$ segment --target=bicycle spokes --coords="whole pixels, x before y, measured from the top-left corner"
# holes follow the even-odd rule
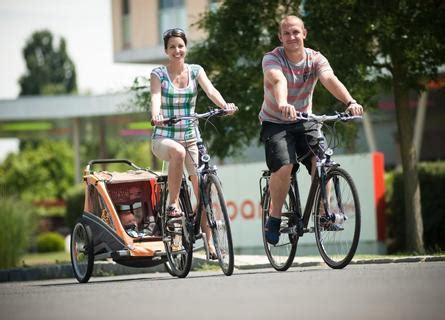
[[[358,242],[360,230],[360,210],[357,192],[350,176],[343,169],[337,168],[329,172],[326,186],[327,204],[328,212],[322,209],[321,192],[316,201],[315,230],[317,243],[320,253],[327,264],[334,268],[342,268],[348,264],[354,255]]]

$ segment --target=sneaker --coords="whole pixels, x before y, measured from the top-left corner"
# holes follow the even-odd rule
[[[270,216],[265,226],[265,237],[267,242],[273,245],[276,245],[279,241],[280,234],[279,230],[280,230],[281,219],[280,219]]]
[[[181,217],[183,214],[183,212],[179,209],[172,205],[171,205],[167,208],[166,213],[169,218],[174,218]]]
[[[168,231],[174,233],[171,246],[172,251],[177,251],[181,250],[182,246],[182,220],[183,212],[171,204],[167,209],[166,212],[168,219],[167,223],[168,227]]]
[[[325,217],[321,216],[323,217],[320,217],[320,226],[326,231],[343,231],[344,229],[344,228],[341,224],[337,224],[331,221],[329,218]]]

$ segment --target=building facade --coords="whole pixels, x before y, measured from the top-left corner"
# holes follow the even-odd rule
[[[214,10],[220,1],[214,0],[112,0],[112,19],[113,41],[114,58],[115,62],[157,64],[165,62],[165,55],[162,41],[162,34],[165,30],[178,27],[183,29],[186,32],[189,42],[193,43],[204,38],[205,34],[195,26],[201,15],[208,10]]]

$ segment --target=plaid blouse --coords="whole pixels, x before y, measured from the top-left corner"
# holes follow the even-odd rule
[[[197,78],[202,68],[200,65],[192,64],[186,64],[189,76],[188,86],[184,88],[179,88],[175,87],[170,78],[166,66],[161,66],[152,70],[152,74],[158,77],[161,83],[161,109],[160,111],[164,118],[169,118],[175,116],[187,116],[194,113],[197,96],[197,89],[198,85]],[[189,120],[181,121],[171,126],[155,127],[152,135],[152,139],[159,137],[166,137],[178,141],[190,140],[196,138],[193,121]]]

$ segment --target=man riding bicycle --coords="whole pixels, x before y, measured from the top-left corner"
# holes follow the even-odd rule
[[[312,146],[320,143],[315,128],[306,127],[313,125],[302,122],[297,122],[297,112],[303,112],[312,113],[312,98],[317,79],[335,97],[346,105],[346,111],[353,115],[363,115],[363,107],[354,100],[346,88],[335,75],[327,59],[319,52],[304,47],[304,41],[307,35],[303,20],[296,16],[287,16],[280,21],[278,37],[283,45],[264,55],[262,63],[264,79],[264,100],[259,114],[259,118],[262,125],[261,140],[265,145],[266,163],[271,173],[270,183],[271,205],[271,214],[265,229],[266,241],[272,244],[277,244],[280,236],[281,210],[290,185],[290,178],[292,170],[297,161],[297,156],[302,156],[309,153]],[[315,172],[315,157],[311,155],[302,161],[313,178]]]

